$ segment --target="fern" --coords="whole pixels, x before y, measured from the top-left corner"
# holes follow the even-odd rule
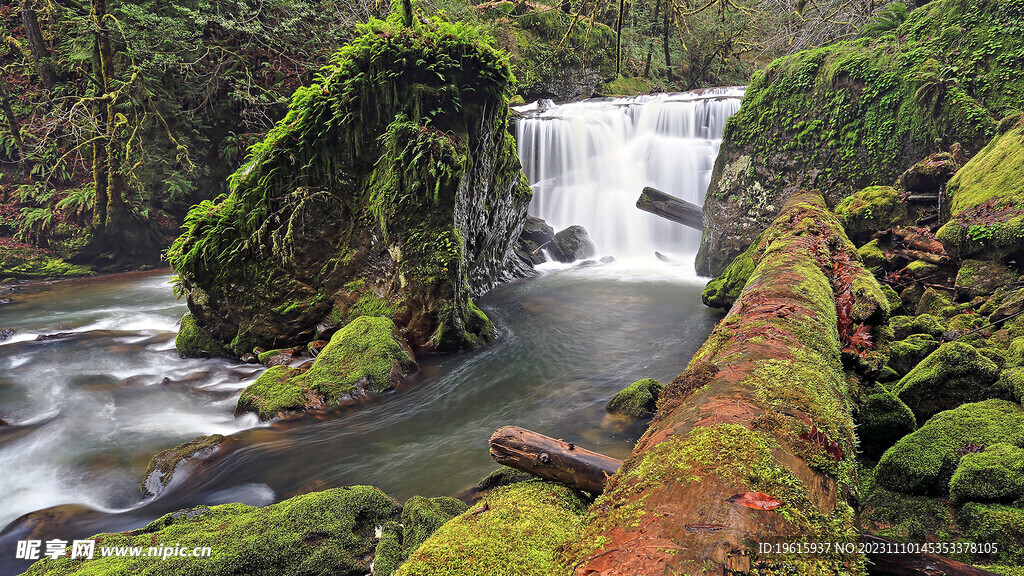
[[[908,15],[908,9],[907,5],[901,2],[894,2],[882,8],[861,30],[860,37],[866,37],[877,38],[894,31],[905,21]]]

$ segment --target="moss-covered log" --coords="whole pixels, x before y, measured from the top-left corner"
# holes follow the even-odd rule
[[[873,354],[849,342],[849,332],[859,330],[849,319],[870,323],[885,322],[889,304],[872,276],[857,263],[855,250],[819,194],[803,194],[792,197],[763,238],[764,251],[753,258],[755,267],[741,295],[682,374],[662,392],[655,421],[592,508],[582,537],[564,548],[560,561],[566,570],[577,575],[620,574],[755,574],[850,575],[864,572],[864,558],[856,554],[787,555],[759,553],[758,543],[805,542],[858,542],[859,536],[848,497],[854,492],[855,442],[848,380],[841,359],[842,350]]]

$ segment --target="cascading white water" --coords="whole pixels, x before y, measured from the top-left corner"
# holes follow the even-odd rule
[[[635,205],[644,186],[651,186],[696,204],[702,204],[720,145],[725,120],[739,109],[744,88],[718,88],[698,91],[611,99],[598,99],[560,105],[542,102],[516,108],[525,115],[516,124],[518,152],[534,193],[529,213],[547,221],[556,231],[576,223],[586,228],[600,253],[630,258],[653,256],[654,252],[695,253],[701,233],[639,210]]]

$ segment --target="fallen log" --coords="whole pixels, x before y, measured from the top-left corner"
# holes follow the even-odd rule
[[[703,211],[701,207],[651,187],[645,187],[642,192],[636,204],[639,209],[698,230],[703,230]]]
[[[898,227],[893,229],[893,233],[909,246],[917,250],[941,256],[946,256],[946,252],[943,244],[935,238],[906,228]]]
[[[869,562],[868,567],[868,575],[873,576],[999,576],[995,573],[940,556],[927,553],[919,553],[913,554],[880,552],[888,550],[900,550],[900,545],[875,536],[865,535],[863,539]]]
[[[531,473],[596,495],[603,491],[606,481],[621,465],[621,461],[577,446],[572,443],[542,435],[516,426],[504,426],[493,433],[489,441],[491,457],[498,463]]]
[[[893,251],[894,254],[901,256],[911,261],[916,260],[920,260],[935,264],[947,264],[951,262],[948,256],[925,252],[918,250],[898,249]]]

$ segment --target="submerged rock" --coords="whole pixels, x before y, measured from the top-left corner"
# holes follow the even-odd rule
[[[16,332],[12,329],[5,329],[0,331],[0,343],[13,337]]]
[[[226,438],[219,434],[207,436],[200,436],[188,442],[171,449],[162,451],[152,458],[146,470],[143,481],[140,487],[140,493],[145,497],[158,496],[168,484],[178,467],[190,460],[208,460],[216,453],[221,445],[225,442]]]
[[[1024,434],[1024,409],[1015,403],[996,399],[967,404],[937,414],[926,422],[916,431],[904,437],[884,453],[876,469],[876,480],[885,488],[910,494],[943,495],[948,493],[950,480],[961,458],[976,446],[986,446],[997,443],[1018,441]]]
[[[33,564],[25,574],[29,576],[148,573],[158,574],[244,574],[248,576],[296,576],[300,575],[363,576],[369,572],[374,549],[376,527],[398,518],[400,508],[396,502],[378,489],[368,486],[351,486],[298,496],[263,508],[234,504],[195,508],[167,514],[138,530],[97,535],[92,538],[106,547],[158,547],[194,549],[208,547],[212,553],[210,557],[96,556],[92,559],[44,559]]]
[[[616,394],[606,405],[607,411],[622,413],[637,418],[648,416],[656,411],[658,397],[664,386],[656,380],[650,378],[638,380]]]
[[[394,19],[384,22],[372,20],[311,84],[296,91],[285,118],[250,153],[250,159],[231,179],[231,194],[192,208],[182,234],[167,252],[197,325],[237,356],[261,347],[297,346],[322,337],[321,325],[343,326],[361,315],[391,318],[416,353],[455,351],[480,345],[495,337],[486,316],[472,305],[471,297],[507,279],[525,274],[528,267],[514,249],[531,195],[508,128],[512,75],[506,59],[462,24],[428,21],[411,28]]]
[[[949,342],[942,345],[922,361],[894,386],[893,391],[913,410],[918,422],[924,422],[936,413],[954,408],[967,402],[974,402],[1007,394],[993,386],[998,381],[1000,372],[998,366],[970,345],[958,342]]]
[[[396,386],[417,368],[412,352],[397,333],[394,323],[388,318],[361,316],[334,334],[329,344],[323,348],[307,371],[283,365],[271,367],[241,393],[235,413],[254,412],[264,421],[284,412],[329,409],[373,393],[379,393]]]
[[[1009,503],[1024,497],[1024,448],[1007,443],[996,443],[991,445],[978,448],[978,452],[967,453],[961,459],[950,481],[950,498],[956,502],[1000,502]]]
[[[573,225],[555,234],[550,245],[550,252],[553,258],[559,262],[568,263],[591,257],[596,253],[596,249],[587,232],[582,226]]]

